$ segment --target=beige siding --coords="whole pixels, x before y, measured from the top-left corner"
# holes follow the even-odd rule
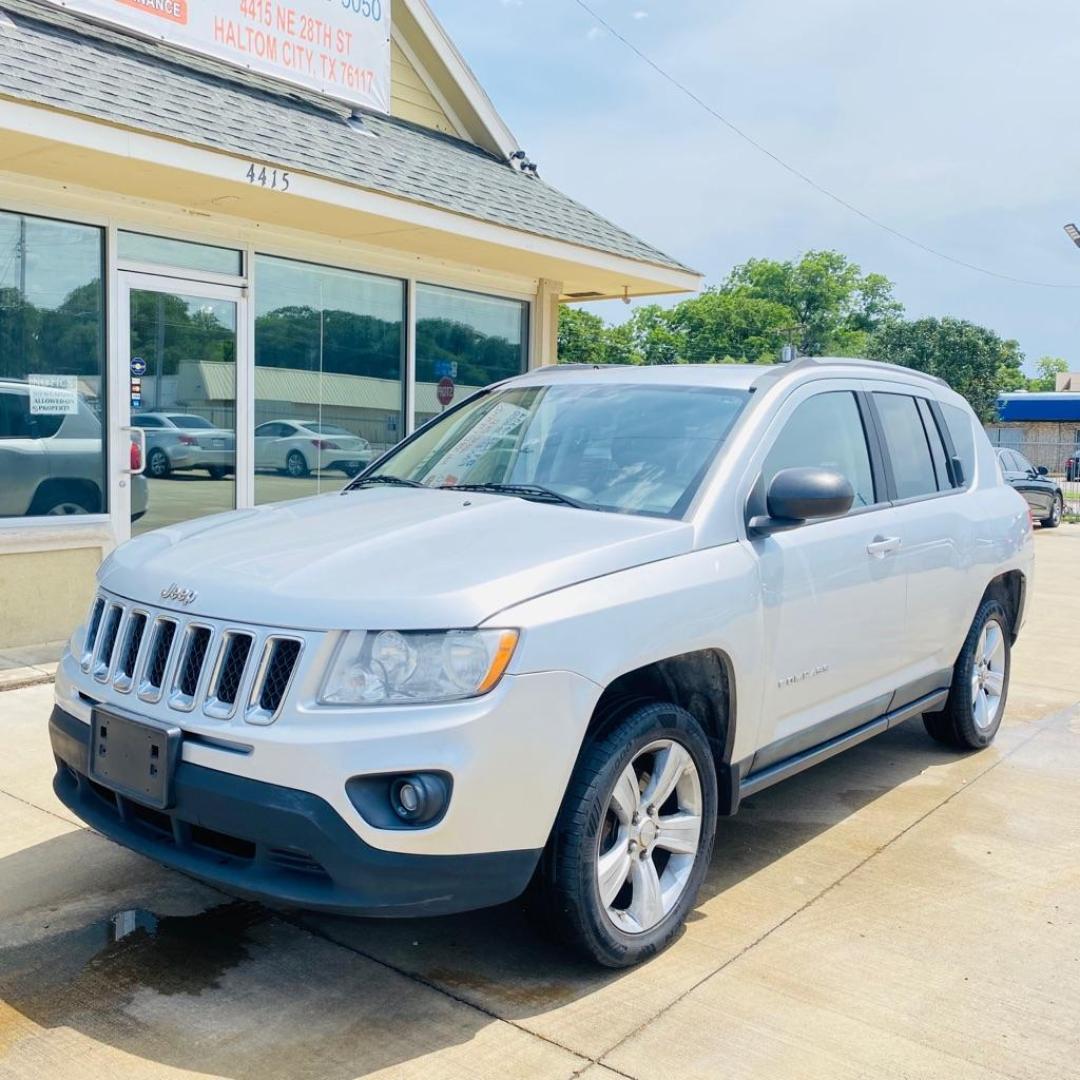
[[[0,649],[66,639],[85,616],[94,588],[94,573],[101,559],[101,548],[96,547],[61,550],[0,554]]]
[[[428,89],[423,80],[397,43],[391,41],[391,115],[446,133],[456,134],[454,126],[437,100]]]

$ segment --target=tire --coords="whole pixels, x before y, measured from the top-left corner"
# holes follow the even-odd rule
[[[297,478],[302,478],[309,475],[310,470],[305,457],[301,451],[297,450],[291,450],[287,456],[286,463],[286,472],[290,477]]]
[[[924,725],[931,736],[942,743],[963,750],[981,750],[992,742],[1000,726],[1006,705],[1011,668],[1011,648],[1008,614],[999,600],[987,599],[980,607],[955,665],[953,681],[945,707],[941,712],[924,716]],[[988,668],[983,665],[992,653],[994,658]],[[1001,692],[994,694],[994,685]]]
[[[229,475],[229,471],[227,468],[220,466],[209,466],[207,471],[211,479],[217,481],[225,479]]]
[[[149,452],[146,465],[146,472],[152,479],[163,479],[168,477],[171,472],[171,465],[167,454],[159,446]]]
[[[582,748],[538,872],[536,892],[549,930],[595,963],[615,969],[632,966],[663,950],[676,937],[695,901],[710,862],[717,820],[717,783],[711,747],[700,725],[688,712],[669,703],[636,705]],[[661,768],[655,782],[668,784],[671,774],[663,771],[667,762],[679,773],[659,807],[647,801],[654,771]],[[664,840],[693,850],[672,853]],[[606,897],[602,898],[600,873],[607,869]],[[698,827],[692,840],[688,832],[696,818]],[[678,829],[672,824],[677,813],[680,817]],[[667,837],[661,826],[669,820]]]
[[[1041,527],[1047,529],[1056,528],[1060,525],[1064,512],[1063,497],[1056,494],[1050,516],[1040,520]]]
[[[358,475],[362,470],[364,466],[346,466],[342,468],[342,472],[350,479]]]

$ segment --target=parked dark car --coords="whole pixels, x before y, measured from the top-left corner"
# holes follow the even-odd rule
[[[1080,446],[1078,446],[1071,457],[1068,458],[1065,463],[1065,476],[1067,481],[1071,482],[1080,480]]]
[[[1005,479],[1022,494],[1028,503],[1034,518],[1045,528],[1056,528],[1061,522],[1064,511],[1064,494],[1058,483],[1049,477],[1046,466],[1035,467],[1018,451],[999,447],[996,452]]]

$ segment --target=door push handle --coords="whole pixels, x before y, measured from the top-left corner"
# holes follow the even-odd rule
[[[901,546],[901,538],[897,537],[888,537],[876,536],[874,540],[867,545],[867,552],[873,557],[881,559],[898,550]]]

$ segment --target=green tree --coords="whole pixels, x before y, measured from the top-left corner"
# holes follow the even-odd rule
[[[855,355],[865,351],[871,334],[885,323],[900,316],[904,308],[893,296],[893,284],[881,274],[863,274],[860,267],[837,251],[810,251],[797,261],[782,262],[768,259],[752,259],[734,268],[720,292],[779,304],[790,311],[794,337],[800,353],[807,355]]]
[[[1021,368],[1023,356],[1016,341],[1003,339],[992,330],[958,318],[946,317],[911,321],[893,320],[878,328],[871,337],[869,355],[874,359],[896,363],[942,378],[955,390],[965,397],[982,420],[988,422],[996,418],[996,398],[1002,387],[1002,380]]]
[[[680,358],[683,362],[704,363],[739,361],[744,362],[775,362],[783,346],[789,342],[795,329],[793,312],[784,305],[775,301],[711,289],[699,296],[683,302],[669,313],[671,326],[682,339]]]
[[[558,355],[560,363],[591,364],[605,363],[606,339],[609,329],[601,317],[582,309],[562,305],[559,312],[558,341]]]
[[[1043,356],[1036,362],[1035,366],[1038,376],[1027,381],[1027,389],[1034,391],[1054,391],[1056,387],[1056,378],[1058,374],[1066,374],[1069,369],[1067,361],[1061,357]]]

